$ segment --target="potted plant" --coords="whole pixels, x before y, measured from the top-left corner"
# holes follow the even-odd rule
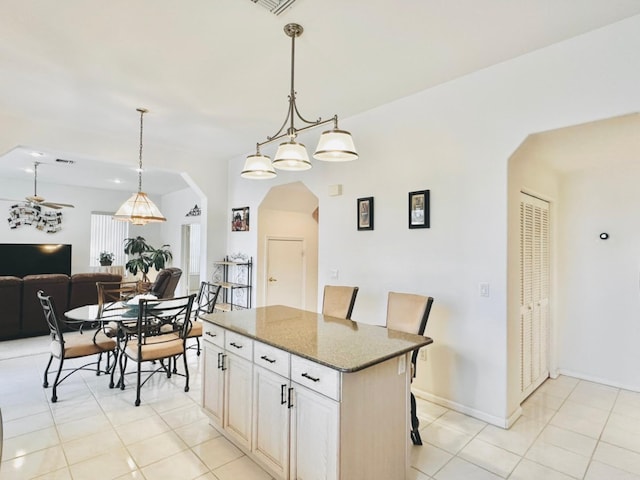
[[[159,248],[155,248],[148,243],[145,238],[139,236],[135,237],[124,239],[124,252],[130,257],[124,268],[134,276],[141,272],[142,274],[142,281],[148,284],[149,280],[147,276],[152,266],[157,271],[164,268],[167,261],[173,258],[168,244],[163,245]]]
[[[111,266],[115,258],[115,255],[111,252],[106,251],[102,251],[99,255],[98,259],[101,266]]]

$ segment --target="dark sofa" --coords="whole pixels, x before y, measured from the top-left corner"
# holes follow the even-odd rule
[[[7,276],[0,276],[0,340],[14,339],[47,334],[49,330],[36,294],[40,290],[53,297],[57,310],[61,314],[70,309],[79,306],[97,303],[97,293],[96,282],[122,282],[122,277],[116,274],[97,272],[76,274],[69,276],[62,274],[52,274],[28,275],[23,278]]]

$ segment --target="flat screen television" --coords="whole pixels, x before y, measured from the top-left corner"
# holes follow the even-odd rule
[[[71,252],[72,246],[68,244],[0,244],[0,275],[7,275],[21,277],[28,275],[35,274],[57,273],[71,275]]]

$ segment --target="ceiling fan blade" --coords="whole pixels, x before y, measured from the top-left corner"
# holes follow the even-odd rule
[[[4,201],[13,202],[17,203],[24,202],[24,200],[20,200],[4,198],[0,198],[0,201]]]
[[[71,208],[75,208],[74,205],[54,202],[42,202],[39,204],[45,207],[56,209],[60,209],[64,207]]]
[[[38,195],[33,195],[35,196],[28,196],[24,198],[29,202],[36,203],[42,203],[45,199],[42,197]]]

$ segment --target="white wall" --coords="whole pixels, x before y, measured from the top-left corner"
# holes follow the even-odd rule
[[[72,245],[72,273],[91,272],[89,253],[90,241],[90,216],[93,211],[114,212],[131,193],[121,191],[81,188],[49,184],[39,181],[39,193],[47,199],[73,204],[76,208],[66,208],[62,210],[63,220],[61,231],[50,234],[38,230],[31,226],[24,226],[11,230],[7,222],[0,223],[0,243],[67,243]],[[158,247],[169,243],[173,258],[168,265],[179,266],[181,261],[181,240],[180,233],[181,225],[189,223],[200,223],[202,217],[185,217],[186,213],[196,204],[201,205],[201,200],[192,189],[188,188],[161,197],[150,195],[168,220],[160,224],[153,223],[142,227],[130,225],[130,236],[143,236],[151,245]],[[6,198],[19,199],[32,193],[33,183],[4,179],[0,179],[0,190]],[[4,206],[7,219],[11,202],[1,202],[0,209]],[[157,272],[153,269],[149,276],[152,280]]]
[[[90,216],[92,212],[115,212],[122,203],[131,195],[127,192],[73,187],[38,182],[38,193],[49,200],[73,204],[76,208],[65,208],[61,210],[63,214],[62,230],[55,233],[47,233],[30,226],[22,226],[12,230],[7,222],[8,214],[12,202],[0,202],[0,209],[4,212],[5,218],[0,224],[0,243],[59,243],[72,245],[72,273],[91,272],[90,262]],[[1,178],[0,183],[0,189],[2,197],[18,200],[33,193],[33,182]],[[130,226],[130,236],[141,235],[154,244],[160,241],[160,227],[156,225],[150,225],[143,227]],[[151,196],[154,202],[159,202],[160,198]]]
[[[203,259],[205,275],[209,278],[213,270],[212,264],[208,259],[222,258],[227,251],[226,245],[227,193],[227,164],[220,159],[213,159],[199,152],[178,150],[166,146],[162,139],[154,138],[153,132],[149,131],[145,148],[147,154],[145,164],[148,168],[161,168],[182,174],[187,183],[206,198],[202,205],[203,214],[207,219],[207,226],[204,237],[206,255]],[[84,155],[95,160],[118,163],[129,163],[131,155],[138,147],[137,140],[128,136],[122,138],[113,136],[107,132],[73,130],[59,124],[44,122],[34,116],[22,117],[10,116],[0,110],[0,123],[3,127],[0,131],[0,152],[6,152],[18,145],[28,145],[34,148],[42,147],[48,150],[73,152],[80,156]],[[147,225],[141,228],[144,236],[155,244],[160,242],[160,227],[156,225]],[[17,198],[21,198],[32,192],[33,185],[29,184],[25,194],[21,189]],[[39,188],[44,197],[54,198],[53,191],[51,195]],[[119,199],[113,211],[124,201]],[[3,188],[0,195],[5,196]]]
[[[611,169],[605,165],[601,168],[573,173],[562,178],[561,191],[559,236],[560,240],[558,296],[560,300],[558,312],[558,334],[559,338],[558,365],[560,372],[633,390],[640,390],[640,296],[640,190],[638,186],[640,166]],[[610,235],[609,240],[601,240],[598,235],[604,231]]]
[[[507,161],[527,134],[640,110],[640,71],[636,54],[640,45],[640,16],[617,24],[501,64],[348,119],[341,119],[341,127],[352,131],[360,153],[360,160],[339,166],[317,163],[309,173],[280,175],[275,181],[259,182],[238,178],[244,159],[239,157],[229,163],[229,206],[249,205],[254,209],[272,185],[301,179],[320,200],[319,286],[328,282],[330,269],[340,270],[340,283],[359,285],[360,290],[352,318],[379,325],[385,322],[386,293],[390,290],[428,294],[436,298],[426,333],[436,340],[428,349],[428,363],[419,365],[414,386],[438,401],[498,424],[506,425],[508,417],[518,408],[506,399],[509,383],[507,337]],[[421,189],[431,189],[431,229],[408,230],[407,226],[407,192]],[[375,196],[375,231],[356,231],[356,197]],[[256,232],[229,236],[229,251],[240,250],[256,256]],[[342,183],[344,194],[340,197],[328,197],[328,185]],[[481,298],[477,290],[480,282],[490,283],[490,298]],[[300,141],[312,146],[316,137]]]
[[[180,268],[182,264],[182,226],[188,224],[201,223],[202,215],[197,217],[187,217],[186,213],[190,211],[196,204],[200,206],[202,201],[191,188],[186,188],[163,196],[160,206],[161,211],[168,221],[161,223],[162,242],[170,245],[170,249],[173,257],[171,262],[171,266]],[[185,295],[188,281],[183,274],[176,289],[176,294]],[[158,247],[161,245],[153,245]]]

